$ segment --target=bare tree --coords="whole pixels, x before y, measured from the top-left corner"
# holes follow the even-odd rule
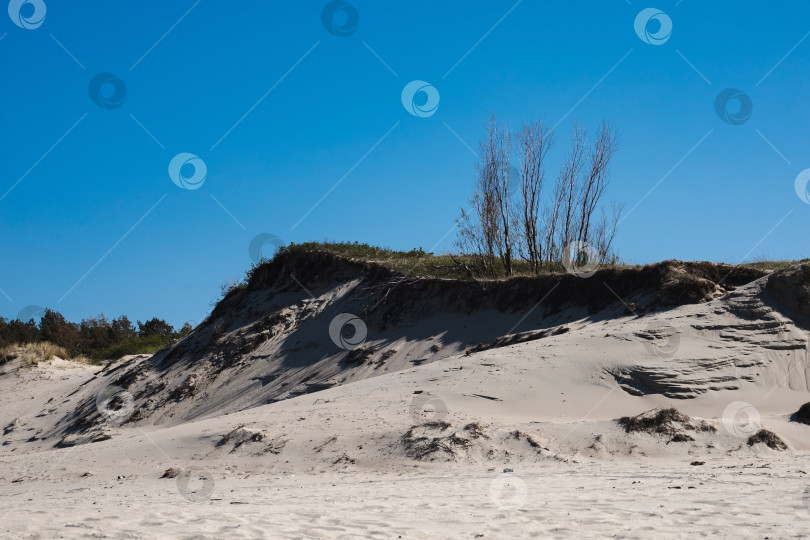
[[[584,165],[585,148],[586,142],[584,129],[575,121],[573,127],[568,153],[558,174],[550,201],[544,211],[546,264],[550,264],[561,260],[562,251],[571,241],[573,234],[573,226],[576,209],[577,194],[580,178]]]
[[[556,243],[557,239],[557,230],[559,227],[561,209],[565,191],[562,177],[558,176],[552,196],[550,201],[545,208],[543,213],[545,220],[545,232],[544,236],[545,246],[545,261],[548,265],[555,261],[559,253],[559,249]]]
[[[591,230],[591,220],[605,192],[608,182],[608,167],[617,147],[617,142],[615,134],[607,122],[603,122],[602,127],[589,152],[589,171],[582,179],[582,184],[579,189],[579,221],[575,238],[580,243],[588,243]]]
[[[481,160],[477,167],[477,181],[470,203],[472,215],[462,210],[462,217],[459,221],[460,228],[459,237],[462,245],[477,247],[481,265],[485,272],[496,276],[496,258],[500,260],[507,275],[512,275],[512,264],[517,237],[515,226],[516,222],[514,204],[510,195],[509,174],[509,164],[512,151],[511,134],[505,126],[499,128],[492,114],[486,133],[486,138],[480,143]]]
[[[498,128],[493,114],[487,130],[487,138],[480,144],[482,159],[477,165],[477,175],[475,188],[470,201],[471,214],[462,209],[462,216],[458,221],[459,230],[457,244],[465,252],[476,253],[478,265],[483,273],[497,277],[496,259],[503,256],[503,238],[510,233],[502,229],[501,211],[503,199],[501,195],[501,166],[502,142],[500,138],[501,132]]]
[[[570,244],[578,235],[577,226],[577,204],[581,187],[581,176],[584,168],[586,156],[587,136],[584,128],[579,122],[574,121],[571,137],[569,151],[560,173],[561,204],[560,213],[561,222],[559,230],[559,246],[562,248]]]
[[[553,136],[541,120],[536,122],[524,124],[518,139],[517,150],[522,167],[521,176],[522,215],[520,215],[527,258],[534,272],[538,274],[543,258],[543,240],[538,229],[542,189],[545,176],[545,157],[553,142]]]
[[[610,219],[602,207],[601,218],[594,230],[593,239],[593,244],[600,257],[600,264],[615,262],[616,256],[614,255],[612,246],[615,236],[619,218],[623,208],[622,204],[614,203]]]
[[[473,195],[470,200],[471,213],[462,208],[461,217],[457,219],[458,235],[455,244],[462,253],[475,255],[476,265],[482,273],[496,277],[495,254],[495,248],[497,241],[497,222],[495,218],[495,208],[494,199],[491,192],[486,192],[487,187],[481,185],[481,176]]]
[[[481,148],[485,167],[489,175],[489,179],[496,206],[496,212],[495,216],[498,222],[497,235],[499,256],[504,267],[506,276],[512,276],[512,263],[516,243],[515,224],[515,212],[513,200],[510,191],[509,173],[512,150],[511,133],[505,125],[499,128],[493,114],[487,132],[487,137]]]
[[[553,133],[540,121],[523,125],[513,148],[511,132],[504,126],[498,126],[493,114],[481,145],[481,160],[477,167],[477,181],[468,212],[463,209],[459,223],[459,234],[456,244],[465,253],[475,254],[482,272],[496,277],[497,261],[501,262],[507,276],[512,275],[516,258],[521,258],[529,262],[533,272],[538,273],[544,264],[560,263],[565,248],[572,245],[577,248],[576,258],[590,257],[587,245],[596,249],[602,262],[612,259],[612,247],[621,207],[615,205],[610,220],[602,209],[601,221],[592,222],[608,186],[610,163],[617,149],[617,136],[605,121],[591,146],[585,130],[576,120],[572,129],[569,148],[549,198],[543,196],[546,156],[553,143]],[[520,163],[521,206],[511,197],[509,172],[513,152]]]

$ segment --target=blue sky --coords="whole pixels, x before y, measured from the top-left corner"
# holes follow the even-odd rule
[[[454,220],[474,181],[475,150],[490,112],[514,127],[539,117],[558,128],[552,165],[560,161],[573,118],[594,130],[604,118],[611,121],[622,137],[607,198],[626,204],[615,245],[624,260],[638,264],[672,258],[738,262],[744,258],[806,258],[810,209],[793,190],[797,174],[810,167],[808,84],[810,4],[789,1],[770,8],[761,3],[661,1],[639,37],[633,21],[650,4],[618,0],[582,2],[353,1],[336,12],[331,34],[321,20],[327,2],[186,0],[161,3],[129,0],[81,2],[14,0],[9,10],[22,16],[0,21],[1,82],[0,179],[0,316],[15,317],[27,304],[56,308],[73,321],[102,312],[141,320],[156,314],[176,325],[204,319],[223,282],[239,279],[251,263],[248,247],[256,235],[270,233],[285,241],[354,240],[396,248],[451,249]],[[423,118],[403,108],[401,91],[413,80],[429,82],[440,96],[437,109]],[[205,181],[185,190],[169,177],[169,162],[180,153],[197,155],[207,170]],[[729,87],[741,90],[753,104],[750,117],[737,124],[725,122],[715,110],[715,97]],[[91,100],[89,85],[102,72],[126,94],[108,84]],[[671,20],[672,34],[661,36],[660,20]],[[191,178],[195,169],[188,164],[180,173]],[[737,101],[725,109],[735,118]]]

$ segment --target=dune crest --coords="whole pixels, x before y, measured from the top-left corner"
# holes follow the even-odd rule
[[[602,270],[587,280],[561,275],[484,282],[405,277],[378,265],[315,253],[281,258],[259,269],[245,286],[229,293],[189,336],[157,354],[129,358],[101,368],[80,365],[68,370],[59,362],[24,371],[8,361],[0,375],[0,426],[5,429],[0,458],[8,472],[0,492],[14,500],[14,487],[46,480],[53,497],[68,497],[67,486],[131,485],[118,501],[135,507],[167,490],[189,504],[206,503],[215,516],[227,511],[221,505],[242,504],[247,489],[265,502],[262,486],[275,485],[295,501],[301,487],[328,499],[345,489],[360,494],[365,482],[383,482],[374,489],[389,514],[420,501],[396,499],[385,487],[401,481],[414,493],[446,488],[443,474],[478,490],[468,496],[478,507],[506,513],[554,505],[544,479],[581,483],[587,471],[598,471],[594,484],[611,490],[611,478],[623,477],[634,496],[683,487],[685,500],[725,509],[719,495],[729,490],[702,487],[719,478],[745,477],[754,488],[741,505],[750,509],[768,506],[775,521],[784,513],[771,504],[775,490],[795,489],[802,481],[795,460],[810,449],[810,430],[799,413],[810,400],[807,329],[802,313],[808,263],[772,273],[701,263],[666,262],[641,268]],[[395,518],[375,525],[388,533],[428,534],[421,524]],[[334,320],[353,326],[353,335],[329,332]],[[280,537],[315,534],[315,529],[291,528]],[[662,526],[677,535],[677,520],[663,519]],[[353,534],[364,534],[362,520],[354,522]],[[778,485],[765,470],[781,474]],[[642,473],[653,462],[656,474]],[[465,528],[450,520],[454,532]]]

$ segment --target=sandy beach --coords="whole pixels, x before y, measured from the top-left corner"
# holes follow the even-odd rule
[[[442,341],[441,334],[406,343],[414,327],[403,325],[369,336],[372,358],[355,364],[330,357],[304,361],[309,366],[334,366],[347,380],[301,393],[288,391],[295,383],[280,384],[273,399],[271,383],[238,384],[259,377],[277,379],[301,370],[277,365],[274,377],[249,372],[269,356],[263,347],[282,347],[300,327],[288,327],[235,363],[228,375],[205,370],[205,358],[218,358],[215,346],[193,362],[165,363],[171,352],[128,358],[103,368],[55,359],[26,370],[9,362],[0,376],[0,409],[4,428],[0,482],[1,527],[6,537],[193,538],[403,538],[618,537],[629,538],[705,536],[736,538],[790,538],[804,535],[810,520],[806,457],[810,446],[810,428],[791,416],[809,399],[805,331],[769,298],[768,275],[714,299],[639,316],[616,306],[593,318],[573,309],[534,321],[549,329],[539,337],[471,351],[465,343]],[[387,372],[373,366],[385,347],[423,351],[439,342],[442,357],[419,363],[388,354]],[[328,287],[321,297],[294,305],[325,310],[355,297]],[[475,325],[475,315],[437,314],[444,324]],[[253,323],[241,321],[229,332],[244,335]],[[206,339],[204,325],[185,340]],[[751,441],[763,428],[776,437]],[[673,408],[675,417],[657,418],[656,412]],[[111,393],[108,388],[128,380],[129,386]]]

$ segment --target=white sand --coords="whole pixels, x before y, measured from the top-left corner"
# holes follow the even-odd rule
[[[663,462],[533,466],[509,476],[508,483],[525,486],[525,498],[515,495],[497,473],[453,467],[449,470],[398,475],[366,473],[302,475],[260,474],[256,475],[216,474],[211,500],[192,502],[179,498],[174,480],[95,478],[59,481],[24,493],[28,486],[16,485],[3,488],[3,535],[16,537],[179,538],[425,538],[606,537],[639,538],[661,537],[784,538],[805,536],[810,525],[810,509],[801,496],[810,483],[790,457],[746,460],[725,459],[711,467],[694,467],[673,461]]]
[[[196,421],[105,425],[110,440],[53,450],[53,439],[27,441],[31,436],[46,436],[85,393],[92,394],[98,369],[55,363],[17,374],[9,365],[0,377],[0,428],[15,423],[0,448],[0,535],[16,538],[372,538],[659,537],[796,538],[810,531],[809,427],[789,420],[790,415],[808,400],[807,332],[777,312],[759,319],[740,315],[739,306],[760,297],[760,285],[753,284],[723,299],[640,318],[629,316],[572,323],[568,333],[388,373],[319,392],[226,414],[211,413]],[[698,422],[705,419],[717,432],[688,431],[693,441],[671,443],[667,435],[624,432],[617,418],[672,405]],[[761,426],[776,432],[790,448],[784,452],[746,443],[748,436]],[[664,348],[670,335],[677,335],[678,349],[670,357],[648,347],[652,343]],[[169,467],[191,472],[175,478],[159,478]],[[729,410],[755,414],[756,426],[748,424],[751,414],[729,419]],[[428,421],[448,422],[450,426],[418,427]],[[633,396],[640,384],[655,392]],[[431,441],[435,443],[426,454],[415,455]],[[238,396],[218,396],[231,404]]]

